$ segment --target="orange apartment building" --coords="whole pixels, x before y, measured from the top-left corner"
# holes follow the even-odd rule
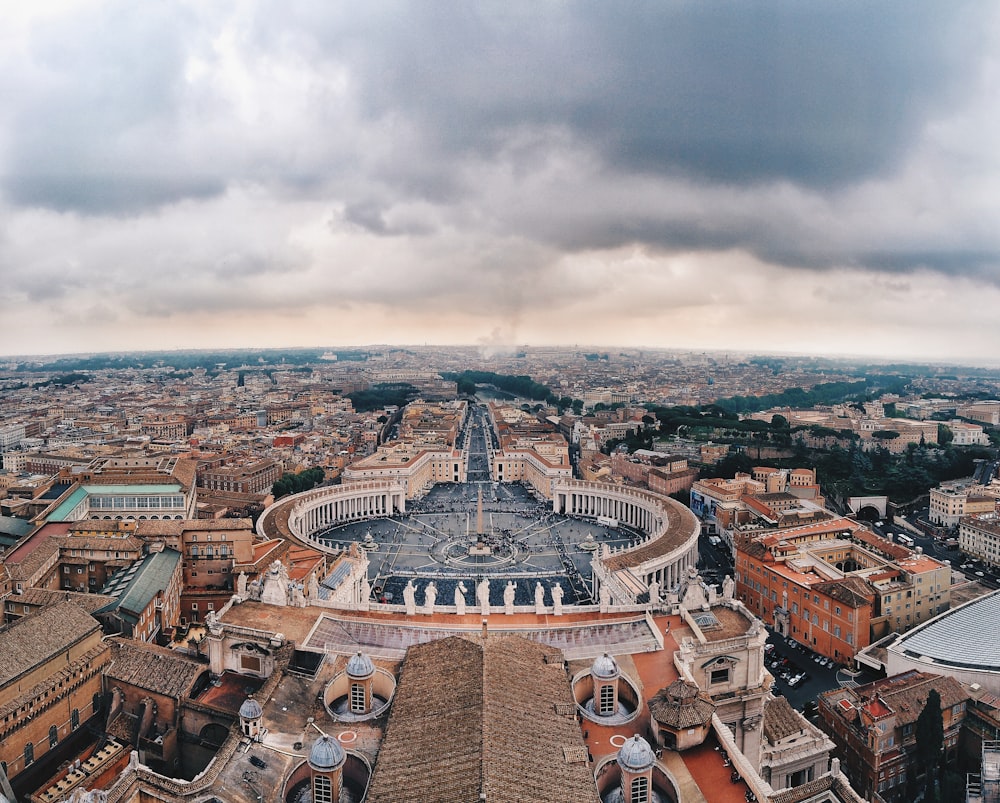
[[[782,634],[839,663],[848,663],[855,653],[892,631],[902,632],[948,608],[950,603],[950,568],[937,560],[882,539],[849,519],[833,519],[764,535],[746,534],[737,538],[735,574],[737,594],[755,614]]]

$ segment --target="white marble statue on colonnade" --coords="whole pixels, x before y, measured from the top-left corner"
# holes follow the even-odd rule
[[[611,593],[610,588],[606,583],[602,583],[599,590],[599,601],[600,611],[604,613],[608,612],[611,606]]]
[[[563,611],[563,606],[562,601],[564,592],[560,584],[556,583],[551,589],[551,594],[553,602],[553,611],[554,615],[562,615]]]
[[[504,591],[503,600],[504,598],[505,615],[511,615],[514,613],[514,604],[516,593],[516,587],[513,581],[508,581]]]
[[[539,580],[536,584],[534,597],[535,607],[535,613],[539,615],[545,615],[544,588]]]
[[[267,604],[282,606],[288,605],[289,599],[289,578],[287,569],[279,560],[275,560],[264,575],[260,601]]]
[[[654,580],[654,581],[650,583],[648,591],[649,597],[649,605],[654,612],[658,609],[661,602],[660,591],[660,587],[658,582]]]
[[[436,601],[437,592],[435,583],[431,580],[425,588],[425,599],[423,613],[429,615],[433,613]]]
[[[415,595],[415,587],[411,579],[408,581],[403,591],[403,596],[406,615],[412,616],[416,614]]]
[[[247,599],[248,593],[248,577],[245,572],[241,571],[238,576],[237,581],[237,595],[243,600]]]
[[[489,580],[485,578],[477,585],[477,600],[483,615],[488,615],[490,612],[489,589]]]
[[[459,615],[466,615],[466,602],[465,595],[467,590],[463,582],[460,581],[455,589],[454,596],[454,602],[456,609],[456,613]]]

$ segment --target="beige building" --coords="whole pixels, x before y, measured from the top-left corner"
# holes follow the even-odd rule
[[[1000,514],[992,511],[969,515],[962,518],[959,525],[959,547],[962,552],[995,566],[1000,564]]]
[[[961,518],[970,515],[994,512],[999,489],[974,484],[970,478],[943,483],[929,492],[929,519],[932,523],[945,527],[954,527],[958,525]]]
[[[64,602],[43,609],[35,615],[19,620],[0,633],[0,757],[10,778],[15,781],[25,772],[30,778],[33,765],[39,762],[39,781],[49,776],[55,768],[45,760],[63,741],[100,711],[101,673],[110,660],[110,651],[103,641],[99,623],[75,603]]]

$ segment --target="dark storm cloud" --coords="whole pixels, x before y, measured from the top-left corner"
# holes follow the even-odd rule
[[[788,180],[813,186],[835,186],[893,167],[929,113],[954,99],[979,43],[957,49],[952,39],[956,26],[968,23],[954,3],[670,3],[480,4],[435,2],[392,5],[387,12],[351,20],[302,17],[318,37],[320,51],[350,60],[361,88],[360,96],[372,116],[405,114],[442,153],[473,152],[485,156],[499,151],[512,133],[523,127],[559,127],[596,148],[610,164],[625,170],[694,176],[727,183]]]
[[[0,187],[13,212],[25,207],[154,222],[167,206],[193,203],[178,216],[195,229],[205,271],[226,281],[234,265],[217,254],[244,253],[216,233],[240,223],[232,199],[265,197],[289,217],[257,233],[248,263],[256,276],[285,248],[301,206],[321,203],[330,222],[325,237],[372,235],[350,257],[363,262],[363,250],[396,238],[414,263],[411,289],[470,286],[516,269],[521,258],[539,275],[566,255],[636,244],[651,253],[745,251],[774,264],[801,268],[866,267],[896,273],[925,268],[948,274],[995,275],[1000,246],[983,210],[969,200],[969,230],[928,232],[918,212],[872,228],[893,203],[905,207],[907,187],[892,184],[914,157],[930,124],[967,105],[995,32],[989,4],[958,2],[512,2],[416,1],[355,4],[266,0],[231,11],[211,4],[142,4],[113,0],[32,21],[17,47],[0,54],[0,122]],[[310,234],[293,261],[304,265],[337,246]],[[889,183],[883,196],[848,196],[873,181]]]

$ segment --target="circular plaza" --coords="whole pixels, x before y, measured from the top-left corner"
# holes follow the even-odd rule
[[[537,604],[559,597],[562,604],[636,604],[675,587],[697,561],[698,522],[688,509],[674,500],[643,490],[567,479],[553,486],[551,501],[521,483],[472,482],[435,484],[417,498],[407,499],[402,486],[389,482],[363,482],[320,488],[283,499],[268,509],[257,524],[261,536],[291,538],[333,556],[354,550],[367,561],[367,601],[400,606],[410,593],[410,605],[459,604],[463,598],[492,606]]]
[[[591,560],[602,543],[615,550],[630,547],[643,538],[642,532],[624,525],[613,526],[554,513],[550,503],[537,500],[520,484],[468,483],[435,485],[422,499],[409,503],[407,512],[389,517],[339,524],[318,531],[313,537],[322,544],[345,550],[354,542],[365,548],[369,561],[369,579],[376,602],[400,602],[408,581],[421,588],[434,581],[439,599],[450,601],[460,583],[469,592],[484,579],[490,582],[490,605],[502,605],[507,581],[514,582],[516,605],[531,604],[539,581],[547,591],[556,584],[562,587],[564,604],[592,602]]]

